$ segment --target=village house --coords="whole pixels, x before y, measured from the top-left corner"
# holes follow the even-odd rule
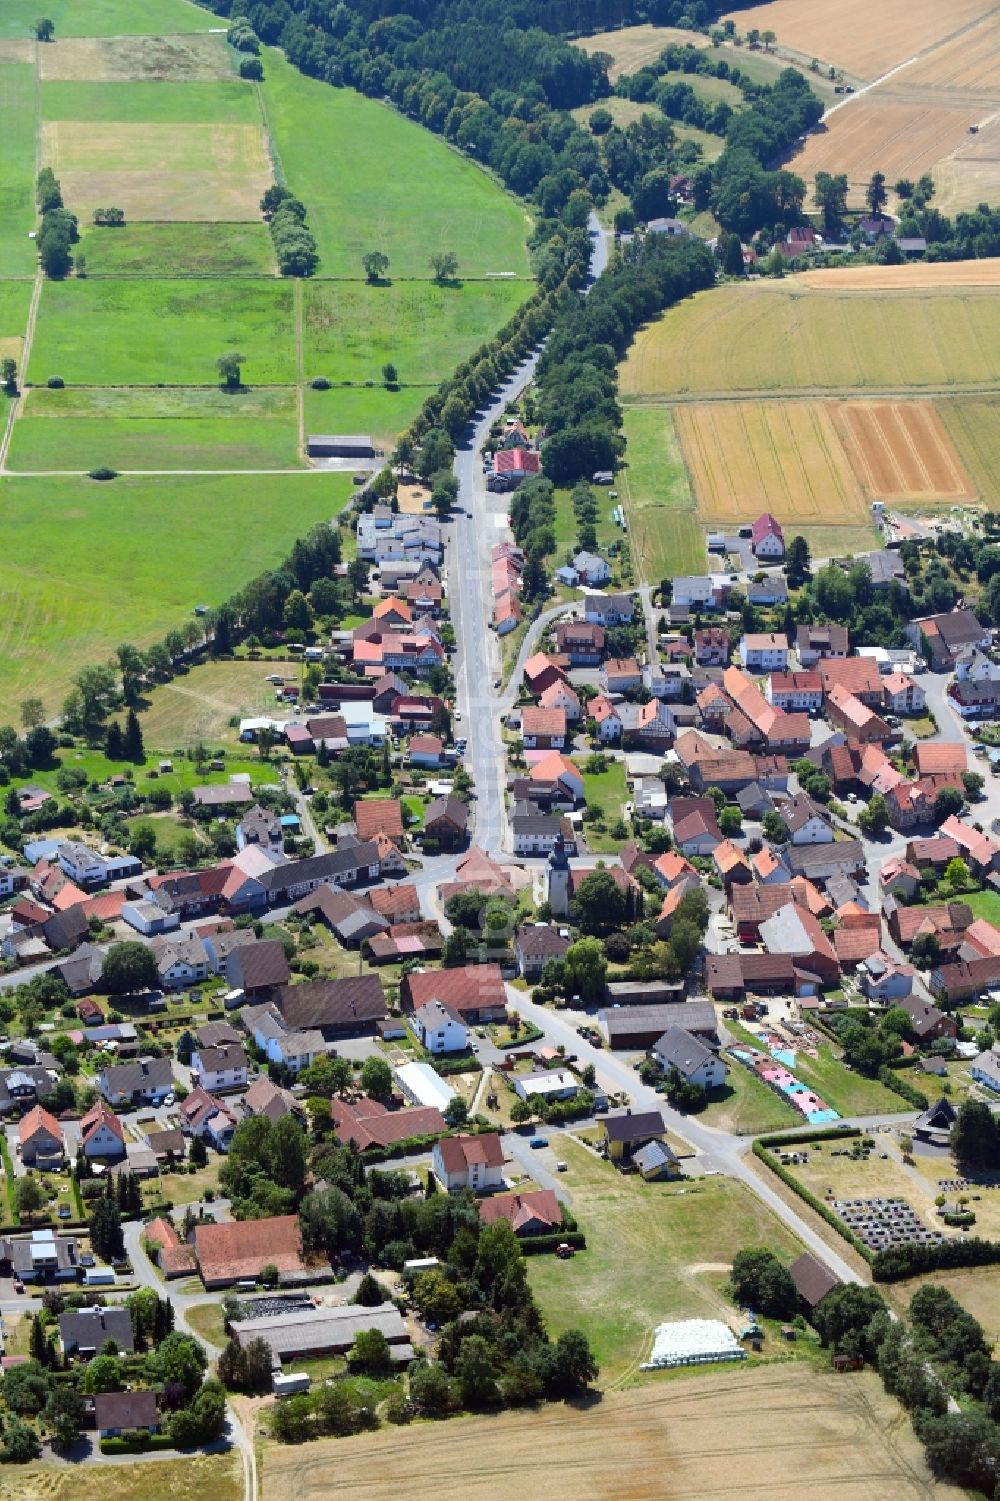
[[[433,1055],[448,1053],[464,1053],[469,1047],[469,1028],[459,1015],[438,1000],[432,1000],[425,1003],[414,1011],[411,1018],[411,1025],[421,1045]]]
[[[547,750],[554,749],[561,750],[565,748],[567,739],[567,726],[565,712],[559,709],[550,710],[527,705],[521,712],[522,742],[525,750],[543,749]]]
[[[486,1132],[475,1136],[461,1135],[441,1138],[434,1146],[432,1156],[432,1171],[442,1187],[451,1192],[468,1189],[477,1194],[490,1192],[503,1186],[503,1149],[499,1135],[495,1132]]]
[[[751,531],[751,545],[754,556],[760,559],[779,560],[784,557],[785,547],[782,527],[771,513],[764,513],[753,523]]]
[[[742,636],[739,645],[740,662],[744,669],[765,673],[775,671],[785,672],[788,661],[788,644],[786,636],[779,633],[749,633]]]
[[[796,636],[796,650],[803,668],[813,667],[820,659],[847,658],[849,641],[847,628],[841,625],[821,626],[798,624]]]
[[[724,1084],[727,1068],[719,1056],[690,1033],[675,1027],[667,1030],[655,1043],[652,1052],[653,1056],[666,1076],[676,1073],[687,1083],[710,1091]]]

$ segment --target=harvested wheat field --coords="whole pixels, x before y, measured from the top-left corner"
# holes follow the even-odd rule
[[[995,202],[1000,194],[1000,114],[990,124],[984,127],[935,169],[935,206],[943,213],[952,215],[962,210],[973,210],[982,202]]]
[[[855,291],[861,293],[877,291],[914,291],[920,289],[942,289],[968,287],[1000,287],[1000,257],[956,262],[916,262],[898,265],[873,265],[809,271],[795,276],[795,284],[809,287],[819,291]]]
[[[944,1501],[963,1493],[932,1481],[906,1415],[870,1372],[837,1377],[796,1363],[793,1369],[743,1369],[687,1376],[634,1391],[611,1393],[589,1407],[548,1406],[536,1411],[426,1425],[350,1439],[323,1441],[298,1449],[267,1449],[262,1488],[266,1501],[326,1501],[327,1497],[348,1496],[366,1501],[398,1501],[399,1495],[434,1496],[439,1501],[520,1501],[527,1485],[537,1494],[556,1493],[603,1501],[773,1501],[779,1496],[807,1495],[813,1501]]]
[[[821,131],[810,135],[802,149],[792,157],[789,166],[810,185],[818,172],[846,173],[849,185],[848,203],[861,207],[866,185],[875,171],[882,171],[890,184],[904,176],[915,180],[932,169],[965,141],[970,127],[983,121],[983,107],[973,102],[955,101],[951,106],[902,101],[880,91],[869,94],[832,114]]]
[[[902,0],[841,0],[834,6],[819,0],[773,0],[729,15],[743,36],[752,28],[775,31],[778,47],[788,47],[809,58],[832,64],[858,77],[869,81],[993,11],[993,0]]]
[[[977,490],[963,466],[938,412],[930,402],[839,403],[833,410],[851,465],[867,496],[894,502],[970,501],[977,498]]]
[[[40,75],[43,81],[72,81],[115,82],[145,80],[171,80],[206,81],[233,77],[224,39],[221,35],[192,34],[171,36],[76,37],[59,39],[39,49]]]
[[[898,78],[903,86],[930,86],[952,90],[987,91],[995,95],[1000,91],[1000,26],[995,13],[983,18],[977,26],[939,47],[907,68]]]
[[[1000,295],[971,288],[886,295],[876,290],[865,296],[840,288],[818,291],[799,278],[728,285],[688,297],[639,332],[620,371],[623,399],[658,399],[671,395],[728,393],[760,396],[780,391],[803,395],[837,392],[853,396],[861,386],[899,396],[912,389],[958,391],[964,386],[994,386],[1000,379]]]
[[[574,39],[574,44],[591,55],[598,51],[609,54],[614,60],[609,72],[609,78],[614,82],[620,75],[638,71],[646,64],[655,60],[666,46],[673,44],[706,47],[710,44],[708,37],[700,33],[667,26],[663,27],[644,24],[627,28]]]
[[[748,522],[767,510],[784,522],[806,525],[861,525],[868,519],[861,490],[831,417],[830,405],[820,402],[720,402],[677,406],[673,414],[697,498],[699,516],[707,525]]]

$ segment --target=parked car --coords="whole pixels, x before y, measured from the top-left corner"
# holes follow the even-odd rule
[[[531,1149],[536,1150],[544,1148],[548,1146],[549,1142],[547,1138],[539,1136],[535,1136],[528,1142]]]

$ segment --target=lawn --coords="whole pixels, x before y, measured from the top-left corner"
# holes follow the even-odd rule
[[[363,282],[311,282],[305,284],[304,321],[304,358],[307,377],[324,376],[335,381],[381,381],[383,363],[393,362],[403,385],[434,386],[510,319],[530,288],[523,282],[469,282],[459,286],[439,286],[429,282],[399,281],[372,287]]]
[[[567,489],[555,489],[554,498],[556,507],[554,565],[561,566],[566,554],[576,552],[577,523],[572,504],[571,491]],[[611,520],[611,513],[617,503],[609,498],[606,489],[593,487],[598,506],[598,516],[595,525],[598,551],[606,555],[609,543],[619,540],[623,537],[622,529]]]
[[[362,277],[362,255],[375,248],[389,254],[391,276],[429,277],[429,256],[437,250],[454,251],[464,277],[512,272],[521,277],[529,274],[525,239],[531,225],[524,209],[478,168],[436,138],[386,105],[303,76],[275,50],[264,50],[265,82],[262,91],[276,153],[284,179],[306,205],[309,223],[318,241],[323,275]]]
[[[218,17],[186,0],[46,0],[43,13],[54,22],[57,36],[156,35],[169,32],[205,32],[219,27]],[[40,14],[38,0],[4,0],[0,13],[0,38],[33,36],[33,24]]]
[[[292,285],[275,281],[177,280],[111,281],[86,279],[44,283],[29,373],[37,384],[56,374],[70,384],[117,385],[144,384],[217,385],[216,359],[230,351],[240,351],[246,358],[242,375],[247,384],[292,384],[295,379],[295,362]]]
[[[706,555],[704,531],[697,518],[694,498],[671,414],[666,408],[631,408],[624,409],[624,428],[628,443],[627,468],[618,480],[627,507],[633,564],[640,577],[652,584],[667,576],[693,574],[704,571]]]
[[[54,80],[41,85],[41,113],[44,121],[149,123],[196,125],[224,123],[259,126],[261,118],[256,92],[250,83],[235,78],[214,80],[174,80],[166,86],[160,80],[142,80],[118,83]]]
[[[636,1176],[627,1177],[567,1136],[559,1150],[570,1167],[563,1180],[572,1196],[572,1211],[587,1239],[587,1249],[566,1263],[545,1255],[528,1259],[529,1280],[553,1338],[574,1325],[585,1330],[601,1366],[601,1385],[606,1387],[632,1375],[649,1350],[652,1328],[662,1320],[689,1317],[734,1317],[735,1309],[721,1291],[733,1254],[744,1245],[766,1245],[790,1262],[802,1249],[788,1230],[745,1187],[723,1177],[669,1184],[645,1184]]]
[[[88,278],[103,276],[139,276],[255,277],[275,274],[276,266],[270,235],[264,223],[133,223],[119,229],[91,228],[83,230],[79,247],[87,262]]]
[[[711,1092],[710,1103],[697,1119],[708,1125],[738,1135],[755,1135],[801,1124],[801,1117],[794,1107],[779,1097],[747,1069],[735,1061],[727,1059],[728,1074],[726,1084]]]
[[[275,469],[295,467],[298,463],[296,396],[293,390],[272,387],[230,395],[218,389],[176,388],[166,391],[145,387],[41,389],[31,391],[14,429],[8,463],[15,470],[69,469],[79,472],[106,465],[122,470]]]
[[[102,1464],[36,1463],[18,1466],[15,1490],[0,1490],[7,1498],[16,1494],[18,1501],[106,1501],[111,1494],[115,1501],[203,1501],[207,1495],[214,1501],[242,1501],[244,1494],[243,1466],[237,1450],[221,1455],[189,1454],[173,1460],[158,1456],[155,1460]]]
[[[169,863],[177,860],[181,841],[192,835],[199,841],[202,837],[201,830],[195,825],[185,823],[171,814],[143,814],[126,821],[125,827],[131,836],[138,827],[145,826],[152,829],[156,838],[156,857],[158,863]],[[205,845],[205,854],[210,853],[209,847]]]
[[[995,925],[1000,925],[1000,894],[990,890],[984,890],[962,896],[961,900],[970,906],[976,918],[982,918]]]
[[[602,772],[586,772],[584,761],[579,760],[575,763],[583,775],[585,804],[599,806],[603,820],[603,832],[591,822],[584,823],[584,834],[588,848],[595,852],[610,852],[618,849],[622,841],[611,838],[609,831],[612,825],[623,816],[623,807],[627,796],[624,764],[622,760],[609,759],[607,769]]]
[[[195,1332],[212,1344],[222,1348],[226,1342],[223,1314],[220,1303],[211,1302],[192,1306],[186,1310],[184,1316],[185,1320]]]
[[[0,67],[0,117],[3,121],[3,170],[0,174],[0,276],[33,276],[37,259],[34,243],[27,238],[36,223],[34,188],[35,170],[36,107],[34,68],[24,63],[2,63]],[[5,10],[0,8],[0,36],[4,36]]]
[[[109,655],[123,638],[145,646],[185,620],[197,604],[218,604],[246,581],[285,556],[296,538],[340,510],[351,488],[350,475],[313,474],[256,477],[251,485],[241,476],[124,478],[107,485],[70,476],[44,480],[5,478],[0,481],[6,559],[0,639],[0,705],[4,719],[15,719],[18,702],[37,693],[53,711],[66,695],[72,675],[81,665]]]
[[[69,747],[58,749],[55,764],[50,768],[13,778],[13,784],[33,783],[53,792],[58,791],[57,775],[61,765],[84,771],[89,782],[104,782],[113,774],[131,772],[141,793],[154,784],[169,791],[175,799],[184,791],[198,785],[223,783],[233,774],[248,774],[254,783],[276,784],[280,778],[275,764],[261,762],[258,757],[238,753],[248,748],[240,747],[230,752],[221,747],[226,767],[221,771],[198,771],[194,762],[187,760],[165,748],[151,747],[145,762],[137,765],[121,762],[110,762],[101,751]],[[159,773],[156,764],[162,759],[172,759],[173,772]],[[150,771],[157,773],[154,779],[149,777]]]

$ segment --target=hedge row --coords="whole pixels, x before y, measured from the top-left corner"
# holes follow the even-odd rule
[[[561,1244],[568,1244],[577,1249],[586,1249],[586,1237],[582,1231],[565,1231],[522,1238],[519,1243],[522,1255],[528,1256],[552,1252]]]
[[[139,1453],[154,1450],[174,1449],[176,1447],[169,1434],[151,1434],[145,1431],[139,1431],[118,1437],[104,1438],[100,1440],[100,1449],[103,1454],[111,1455]]]
[[[985,1240],[979,1237],[965,1238],[952,1238],[936,1244],[911,1243],[876,1253],[871,1261],[874,1280],[880,1282],[894,1282],[932,1271],[1000,1264],[1000,1242]]]
[[[832,1139],[847,1140],[861,1136],[860,1127],[828,1127],[802,1134],[786,1132],[759,1138],[760,1145],[766,1148],[807,1145],[811,1142]]]
[[[927,1110],[929,1103],[928,1097],[890,1067],[884,1064],[879,1069],[877,1077],[879,1082],[886,1088],[895,1093],[914,1108],[920,1110]]]
[[[859,1238],[855,1236],[830,1208],[809,1190],[790,1172],[758,1140],[753,1143],[753,1153],[794,1192],[817,1213],[849,1244],[868,1262],[872,1263],[872,1252]],[[834,1134],[848,1136],[846,1133],[819,1133]]]
[[[452,1058],[439,1058],[432,1061],[432,1067],[439,1076],[444,1077],[469,1072],[481,1072],[483,1065],[473,1054]]]

